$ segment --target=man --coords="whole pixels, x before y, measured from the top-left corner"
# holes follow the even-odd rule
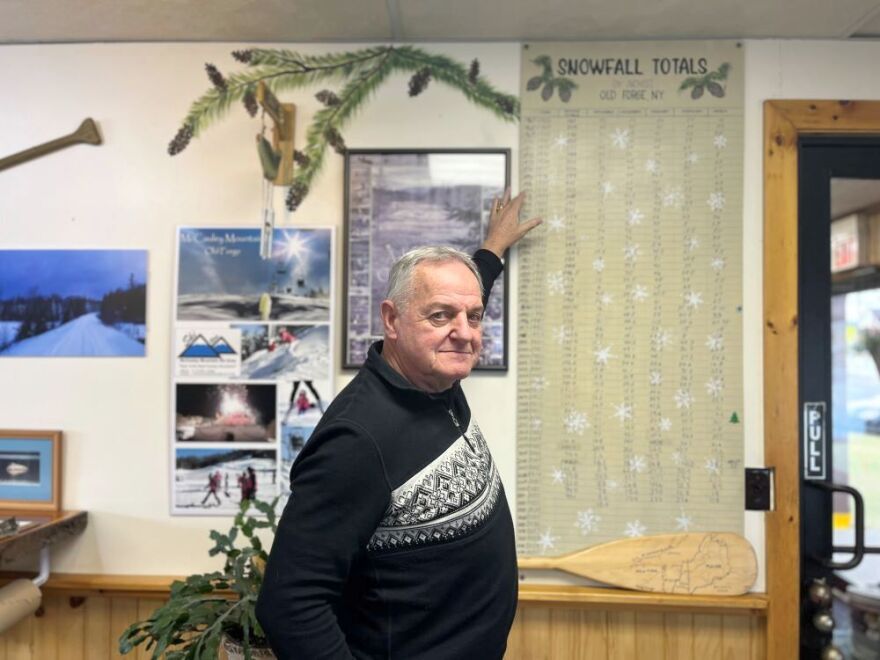
[[[388,298],[380,304],[385,340],[372,346],[363,369],[332,403],[290,471],[292,496],[279,523],[256,613],[279,659],[316,659],[489,660],[502,658],[516,607],[517,585],[513,525],[498,473],[459,383],[477,363],[481,347],[481,319],[491,285],[502,269],[501,255],[541,220],[517,221],[523,194],[511,201],[507,192],[493,208],[487,240],[473,259],[451,248],[422,248],[404,255],[390,271]]]

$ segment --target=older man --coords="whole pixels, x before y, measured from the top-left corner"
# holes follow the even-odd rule
[[[459,383],[477,363],[481,347],[481,319],[491,285],[502,269],[501,254],[541,221],[518,222],[522,194],[512,201],[506,193],[492,215],[488,237],[473,259],[451,248],[421,248],[404,255],[391,270],[387,300],[380,304],[385,340],[372,346],[364,367],[333,402],[295,462],[291,474],[292,497],[280,519],[256,613],[276,654],[282,659],[374,659],[489,660],[502,657],[516,607],[517,585],[513,525],[498,472]]]

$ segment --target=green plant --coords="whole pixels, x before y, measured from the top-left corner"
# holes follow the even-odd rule
[[[262,527],[277,531],[275,507],[277,500],[270,502],[244,500],[227,535],[212,529],[209,536],[215,543],[208,553],[212,556],[225,554],[225,563],[222,571],[187,576],[186,581],[176,581],[172,584],[170,598],[147,619],[132,624],[119,638],[119,652],[125,655],[143,642],[154,660],[164,656],[168,660],[215,660],[223,633],[242,643],[246,658],[251,659],[250,648],[268,645],[255,615],[255,607],[263,577],[263,569],[268,556],[255,532]],[[266,519],[258,519],[248,514],[251,504]],[[235,543],[243,538],[248,543],[239,549]]]
[[[717,70],[711,71],[704,76],[692,77],[686,78],[681,84],[679,88],[679,92],[689,89],[691,90],[691,98],[697,100],[703,96],[704,89],[709,91],[710,95],[720,98],[724,97],[726,93],[725,88],[721,83],[726,81],[730,68],[730,63],[724,63],[719,66]]]
[[[393,73],[409,73],[408,96],[417,96],[434,80],[459,90],[470,101],[489,110],[505,121],[517,121],[520,103],[516,97],[496,91],[481,74],[476,59],[469,67],[448,57],[431,53],[413,46],[378,46],[350,52],[308,55],[284,49],[255,48],[231,53],[237,61],[247,66],[247,70],[224,77],[214,65],[206,65],[207,75],[213,87],[193,103],[178,132],[167,147],[172,156],[184,150],[190,141],[227,112],[233,104],[241,101],[252,117],[256,112],[254,94],[261,81],[274,92],[298,89],[329,81],[338,81],[343,84],[337,92],[325,88],[315,95],[323,107],[316,113],[307,130],[305,146],[296,152],[297,169],[287,197],[287,206],[292,212],[301,204],[320,169],[328,147],[341,154],[345,153],[346,147],[341,131],[359,109]]]
[[[555,90],[558,90],[558,94],[561,101],[566,103],[570,100],[572,91],[577,88],[576,83],[569,79],[564,77],[554,77],[552,69],[552,61],[550,57],[546,55],[540,55],[531,61],[542,68],[542,73],[531,78],[527,82],[526,87],[527,91],[534,91],[541,88],[541,97],[543,101],[549,101],[552,97]]]

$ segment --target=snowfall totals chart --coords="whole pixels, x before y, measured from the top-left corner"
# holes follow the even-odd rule
[[[743,99],[741,47],[733,42],[668,42],[660,43],[535,44],[523,46],[520,185],[529,194],[525,216],[542,215],[545,225],[522,242],[519,253],[517,536],[521,555],[558,554],[617,538],[678,531],[743,531],[741,279]]]

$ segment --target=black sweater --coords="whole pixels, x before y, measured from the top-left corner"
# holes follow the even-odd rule
[[[435,396],[416,389],[383,360],[380,342],[371,347],[365,366],[332,403],[294,463],[291,474],[292,495],[280,520],[256,614],[279,659],[493,660],[502,658],[517,601],[516,559],[512,520],[497,470],[459,384]],[[481,250],[475,256],[487,293],[502,267],[498,258]]]

